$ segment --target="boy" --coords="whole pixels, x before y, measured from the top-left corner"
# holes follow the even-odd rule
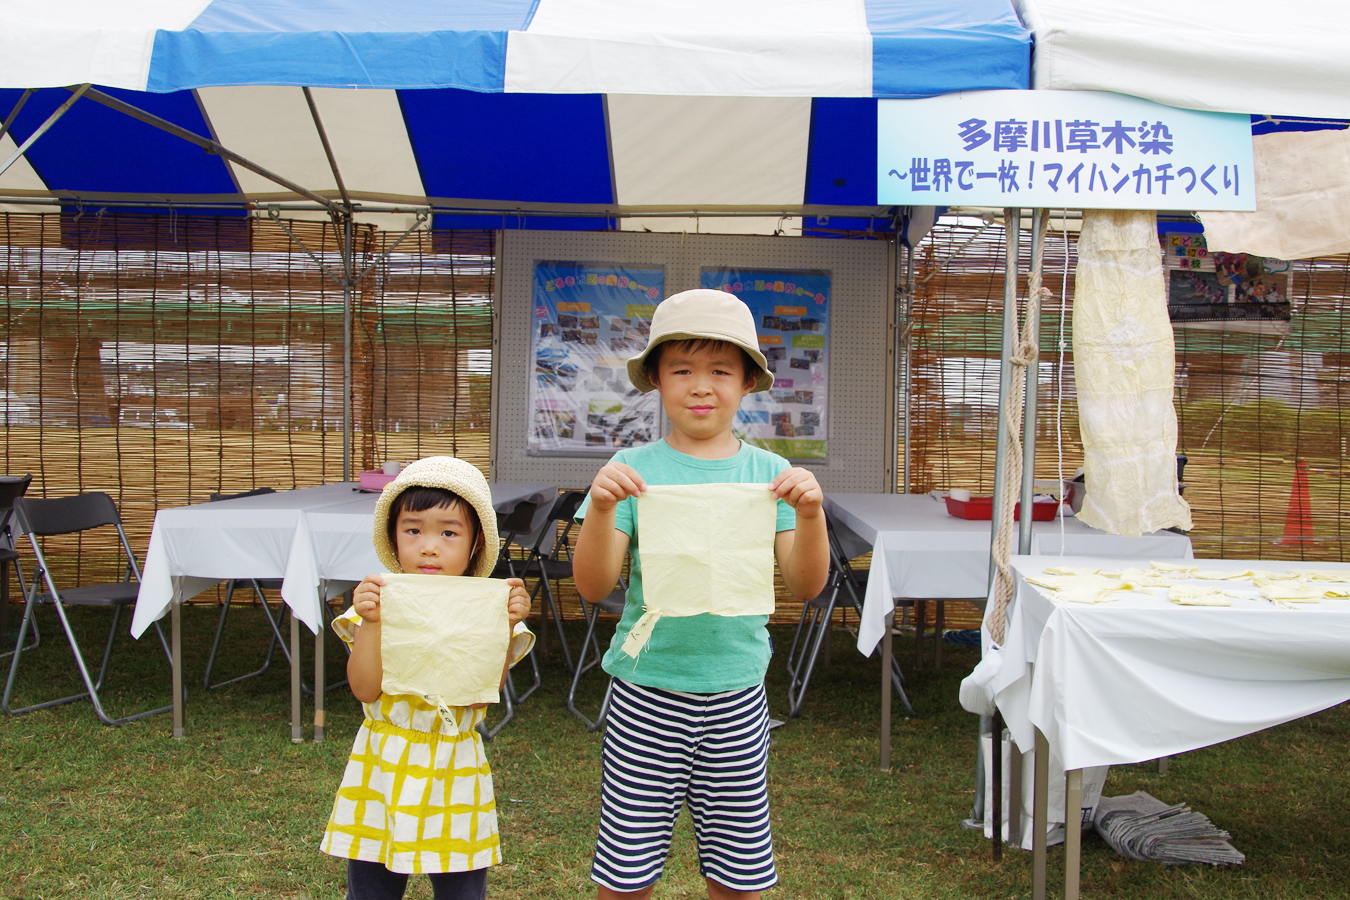
[[[723,617],[706,614],[661,619],[637,663],[620,649],[644,609],[635,498],[650,484],[765,483],[778,504],[775,555],[788,590],[805,601],[818,596],[827,578],[828,552],[821,488],[812,474],[771,453],[742,443],[732,434],[732,423],[743,396],[772,387],[750,309],[732,295],[715,290],[692,290],[673,295],[657,307],[644,353],[628,361],[629,378],[639,391],[657,390],[673,428],[663,441],[619,451],[599,472],[577,517],[582,524],[573,559],[577,589],[591,601],[606,596],[618,580],[625,552],[633,555],[625,610],[602,667],[616,677],[603,746],[601,821],[592,871],[601,900],[648,898],[662,871],[676,817],[687,800],[694,821],[700,861],[710,900],[753,900],[776,882],[767,804],[768,714],[763,682],[770,654],[766,616]]]

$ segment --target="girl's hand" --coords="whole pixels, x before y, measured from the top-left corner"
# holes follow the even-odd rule
[[[823,497],[823,492],[814,475],[809,471],[800,467],[794,467],[783,471],[769,484],[769,490],[776,499],[782,499],[795,510],[800,518],[808,519],[813,518],[820,514]]]
[[[505,580],[511,589],[508,598],[508,617],[510,627],[513,631],[517,624],[528,616],[531,603],[529,595],[525,589],[523,580],[518,578],[510,578]]]
[[[380,620],[380,589],[385,583],[384,575],[369,575],[354,589],[353,598],[353,607],[364,622],[371,624],[378,624]]]
[[[615,508],[618,502],[628,497],[640,495],[646,488],[646,483],[636,471],[622,462],[610,462],[600,469],[595,478],[590,489],[591,506],[602,512],[610,512]]]

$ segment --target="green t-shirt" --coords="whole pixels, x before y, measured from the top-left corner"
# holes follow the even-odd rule
[[[632,562],[624,612],[602,666],[606,672],[633,683],[656,688],[697,693],[714,693],[751,687],[763,681],[770,655],[766,616],[720,616],[708,614],[660,619],[636,661],[619,649],[644,610],[640,551],[635,498],[626,498],[616,506],[615,527],[628,535]],[[649,485],[679,485],[725,483],[767,483],[790,465],[783,457],[744,443],[736,454],[724,459],[703,459],[677,452],[663,440],[617,452],[612,459],[634,468]],[[795,530],[795,511],[779,499],[776,532]],[[582,521],[589,506],[589,496],[575,515],[578,522]]]

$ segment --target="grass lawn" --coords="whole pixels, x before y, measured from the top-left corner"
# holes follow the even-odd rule
[[[30,898],[340,898],[344,892],[344,865],[316,848],[360,715],[346,689],[330,693],[328,741],[293,746],[289,740],[287,670],[282,660],[261,678],[206,693],[199,681],[216,616],[211,609],[186,609],[184,643],[190,694],[187,740],[173,741],[167,714],[115,729],[100,725],[85,702],[0,721],[0,896]],[[832,665],[820,671],[802,716],[774,732],[770,774],[780,886],[769,895],[781,899],[1030,897],[1030,855],[1013,849],[995,866],[985,839],[959,827],[972,802],[976,719],[957,706],[957,683],[976,661],[978,651],[947,648],[943,670],[911,672],[911,697],[922,718],[896,721],[893,772],[877,771],[879,664],[860,658],[843,632],[836,633]],[[1346,807],[1345,773],[1350,767],[1350,713],[1344,705],[1288,725],[1176,758],[1165,777],[1149,765],[1114,767],[1107,784],[1108,796],[1142,789],[1168,802],[1187,802],[1229,831],[1249,861],[1240,868],[1169,867],[1123,860],[1092,835],[1084,839],[1083,896],[1132,898],[1343,898],[1350,894],[1350,815]],[[489,878],[493,898],[572,898],[594,896],[588,875],[597,804],[600,740],[564,709],[565,674],[557,653],[545,660],[545,685],[490,746],[506,860]],[[168,669],[148,639],[135,646],[121,642],[105,699],[115,715],[168,700]],[[25,658],[14,700],[20,704],[75,691],[70,657],[52,611],[42,611],[44,645]],[[682,823],[657,898],[702,897],[688,821]],[[264,631],[258,610],[234,611],[224,653],[234,674],[257,665]],[[769,674],[770,708],[785,718],[783,655],[793,631],[774,627],[779,650]],[[106,617],[76,610],[76,622],[93,649]],[[597,708],[604,681],[594,673],[584,685],[586,707]],[[1060,850],[1051,850],[1052,887],[1061,879]],[[413,879],[409,897],[430,897],[425,879]],[[902,662],[910,662],[908,643],[901,641]]]

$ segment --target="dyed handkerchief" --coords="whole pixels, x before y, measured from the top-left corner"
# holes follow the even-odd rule
[[[1308,570],[1288,569],[1289,573],[1304,582],[1319,582],[1350,583],[1350,571],[1342,570]]]
[[[770,615],[775,607],[773,579],[777,505],[766,484],[727,483],[690,485],[651,485],[636,499],[645,610],[623,644],[622,651],[635,659],[662,616],[682,617],[708,613],[721,616]]]
[[[1109,572],[1098,568],[1067,566],[1050,566],[1044,569],[1044,574],[1049,575],[1071,576],[1084,575],[1115,575],[1115,572]]]
[[[1227,571],[1199,569],[1194,573],[1188,577],[1198,580],[1241,580],[1251,578],[1254,574],[1250,569]]]
[[[1295,582],[1284,582],[1259,586],[1260,595],[1273,602],[1280,601],[1288,603],[1318,603],[1323,598],[1324,590],[1320,588],[1315,588]]]
[[[1150,568],[1154,571],[1175,577],[1186,578],[1196,577],[1194,573],[1199,572],[1199,567],[1192,565],[1187,565],[1168,562],[1150,561]]]
[[[385,694],[413,694],[435,704],[452,733],[457,732],[449,707],[497,702],[510,639],[508,609],[509,586],[501,579],[414,574],[388,574],[380,593],[382,689]]]
[[[1171,588],[1172,580],[1167,576],[1151,570],[1145,570],[1130,568],[1119,574],[1121,578],[1132,583],[1141,588]]]
[[[1182,605],[1229,607],[1233,604],[1231,597],[1221,590],[1214,588],[1178,585],[1172,587],[1167,595],[1170,601]]]

